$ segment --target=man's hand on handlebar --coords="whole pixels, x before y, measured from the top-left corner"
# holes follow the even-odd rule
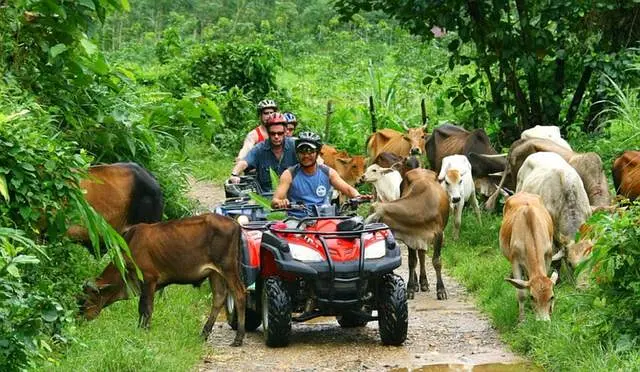
[[[228,179],[228,183],[232,184],[236,184],[240,183],[241,180],[240,177],[236,176],[232,176]]]
[[[276,200],[272,200],[272,207],[276,209],[284,209],[289,208],[290,204],[289,200],[287,199],[278,199]]]

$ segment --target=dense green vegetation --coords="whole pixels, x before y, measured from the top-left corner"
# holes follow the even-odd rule
[[[278,101],[283,111],[294,111],[303,128],[325,133],[328,101],[332,108],[326,140],[343,149],[362,154],[371,126],[367,97],[373,97],[378,127],[419,126],[421,119],[419,101],[425,97],[431,126],[446,119],[470,127],[484,127],[495,142],[505,147],[518,131],[534,124],[560,123],[576,148],[600,152],[606,165],[623,150],[640,144],[636,43],[638,6],[629,2],[561,2],[551,8],[544,2],[530,2],[523,13],[522,2],[486,1],[478,13],[467,11],[468,2],[446,1],[412,10],[415,2],[366,2],[377,10],[356,12],[370,6],[358,1],[331,1],[64,0],[0,1],[0,371],[30,368],[73,370],[191,369],[207,350],[197,334],[210,300],[209,289],[169,288],[159,301],[150,333],[135,328],[136,302],[117,303],[94,322],[79,321],[75,303],[83,281],[99,273],[109,259],[122,262],[122,241],[86,204],[76,186],[90,163],[136,161],[151,170],[161,182],[166,202],[166,219],[192,214],[195,205],[185,197],[187,175],[219,181],[225,178],[245,133],[256,125],[255,102],[267,96]],[[514,290],[502,281],[508,270],[497,249],[498,216],[481,228],[464,229],[460,241],[445,248],[446,265],[476,293],[481,304],[514,347],[546,367],[561,369],[631,369],[638,366],[638,325],[624,320],[638,317],[637,244],[637,208],[619,216],[593,219],[605,235],[591,265],[604,269],[603,280],[586,293],[577,293],[568,282],[562,285],[553,323],[541,327],[530,320],[516,328]],[[99,260],[63,235],[69,225],[80,220],[106,239],[109,255]],[[429,30],[435,25],[445,26],[449,33],[435,39]]]

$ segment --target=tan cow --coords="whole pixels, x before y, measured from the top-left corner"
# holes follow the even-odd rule
[[[536,319],[548,321],[553,310],[554,298],[553,288],[557,280],[558,274],[554,271],[550,278],[547,276],[552,260],[553,224],[551,217],[545,208],[541,199],[538,195],[520,192],[507,199],[504,207],[502,224],[500,229],[499,238],[502,252],[512,265],[512,278],[504,278],[516,288],[519,307],[519,321],[524,320],[524,304],[526,297],[526,288],[530,291],[533,302]],[[529,280],[524,280],[525,275]]]
[[[125,233],[125,238],[131,250],[133,260],[142,273],[142,282],[138,279],[135,268],[131,261],[127,263],[127,282],[140,292],[139,309],[139,326],[149,327],[153,310],[155,291],[171,284],[189,284],[198,285],[208,277],[213,293],[213,304],[207,321],[201,333],[206,339],[211,332],[219,312],[224,304],[229,290],[234,299],[238,317],[238,328],[232,346],[241,346],[245,331],[245,310],[246,300],[245,289],[240,276],[240,267],[238,263],[240,252],[240,226],[230,218],[215,214],[206,214],[183,219],[152,224],[139,224],[132,227]],[[110,263],[95,282],[84,286],[86,298],[80,310],[88,320],[97,317],[103,308],[115,302],[129,297],[127,286],[113,263]]]
[[[425,138],[427,135],[426,127],[412,128],[403,127],[406,132],[402,133],[392,129],[381,129],[372,134],[367,140],[367,152],[370,159],[374,159],[382,152],[389,152],[399,156],[406,157],[410,155],[418,155],[423,153],[425,144]]]
[[[449,217],[449,199],[447,194],[438,182],[436,174],[429,170],[418,168],[406,172],[403,181],[406,185],[402,192],[400,199],[385,203],[372,203],[373,213],[367,218],[366,223],[378,220],[388,225],[393,232],[396,238],[404,242],[409,249],[409,263],[408,298],[414,298],[414,292],[418,291],[418,278],[415,271],[418,259],[420,263],[420,290],[428,292],[428,283],[426,275],[425,256],[429,244],[433,244],[433,255],[432,262],[437,276],[437,297],[440,301],[448,298],[441,276],[441,263],[440,258],[443,241],[443,233]]]
[[[558,154],[576,170],[582,180],[589,199],[590,205],[596,207],[608,207],[611,203],[611,196],[608,190],[608,184],[604,172],[601,159],[597,154],[592,152],[586,153],[576,153],[558,145],[550,140],[535,138],[517,140],[510,147],[507,157],[507,165],[497,191],[489,198],[485,204],[486,209],[494,209],[500,190],[504,187],[508,188],[512,190],[516,187],[518,171],[528,156],[537,152],[553,152]]]
[[[614,161],[612,170],[614,183],[617,194],[629,198],[630,200],[634,200],[640,196],[640,151],[626,151]]]
[[[528,156],[518,172],[518,183],[516,188],[517,192],[523,191],[535,194],[540,196],[554,223],[554,238],[557,249],[553,252],[565,251],[575,243],[574,237],[581,227],[591,215],[592,211],[589,202],[583,183],[576,170],[572,167],[558,154],[551,152],[538,152]]]

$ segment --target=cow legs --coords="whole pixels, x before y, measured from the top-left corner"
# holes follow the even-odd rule
[[[420,290],[423,292],[428,292],[429,288],[428,281],[426,273],[426,250],[422,249],[417,251],[420,265]]]
[[[218,315],[225,302],[227,293],[227,287],[222,276],[216,272],[212,272],[209,276],[210,287],[213,293],[212,304],[211,310],[208,318],[202,330],[201,334],[206,340],[210,334],[214,325]]]
[[[407,285],[407,299],[414,299],[414,293],[417,289],[417,276],[415,271],[417,263],[417,253],[415,249],[410,248],[408,249],[409,263],[409,279]]]
[[[476,196],[475,191],[470,195],[471,204],[474,210],[477,217],[478,221],[480,224],[482,223],[481,218],[481,213],[478,201]]]
[[[526,298],[526,289],[516,289],[519,309],[519,318],[518,316],[519,322],[524,321],[524,306]],[[522,269],[518,263],[513,263],[512,268],[513,278],[523,280]]]
[[[455,241],[459,238],[460,226],[461,226],[462,212],[464,206],[464,202],[461,200],[456,204],[454,205],[454,209],[455,213],[454,218],[454,229],[453,236]]]
[[[436,277],[437,283],[436,282],[437,294],[437,300],[444,300],[448,298],[442,279],[441,272],[441,261],[440,259],[443,242],[443,232],[440,232],[435,236],[434,241],[434,251],[432,261],[434,269],[436,273]]]
[[[142,290],[139,302],[139,327],[147,329],[149,328],[153,309],[154,295],[157,283],[157,280],[154,278],[148,278],[143,281]]]

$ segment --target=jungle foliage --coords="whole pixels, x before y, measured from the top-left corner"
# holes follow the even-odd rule
[[[578,148],[599,151],[607,165],[621,150],[638,145],[638,107],[636,43],[638,25],[633,20],[639,9],[632,2],[511,2],[507,1],[457,2],[326,0],[299,1],[200,0],[0,0],[0,370],[19,370],[39,365],[48,370],[70,354],[65,368],[138,368],[143,360],[186,369],[205,351],[196,347],[184,352],[198,354],[172,358],[172,345],[162,345],[152,352],[141,351],[155,334],[126,333],[123,352],[106,353],[83,346],[84,340],[110,340],[111,330],[136,312],[131,301],[118,306],[104,323],[78,324],[75,302],[83,280],[95,275],[105,263],[63,236],[68,226],[82,220],[93,232],[114,239],[109,259],[123,259],[115,236],[87,206],[76,186],[91,163],[135,161],[151,170],[160,182],[167,202],[165,217],[174,218],[190,214],[194,204],[185,198],[186,171],[200,177],[222,178],[247,131],[256,126],[255,102],[266,97],[277,100],[282,110],[296,113],[300,130],[310,129],[323,134],[326,141],[353,153],[361,153],[372,125],[367,101],[372,96],[378,127],[398,128],[421,125],[420,100],[425,97],[430,127],[445,119],[470,127],[482,127],[503,146],[522,129],[535,124],[561,124]],[[607,233],[597,266],[607,268],[607,280],[598,287],[597,298],[625,309],[619,313],[637,316],[637,284],[631,275],[636,269],[625,244],[617,243],[620,234],[627,234],[637,213],[633,209],[628,215],[595,221]],[[602,316],[600,327],[590,328],[588,338],[605,351],[617,342],[637,345],[634,328],[615,334],[623,318]],[[180,295],[169,309],[206,308],[202,295],[176,290]],[[194,311],[180,337],[170,342],[198,345],[192,331],[199,320]],[[533,343],[518,335],[522,353],[534,354]],[[436,38],[430,31],[435,24],[447,30]],[[180,327],[169,313],[166,327]],[[589,131],[603,129],[596,139]]]
[[[603,72],[617,80],[621,77],[632,78],[635,85],[639,81],[636,73],[629,76],[626,70],[635,52],[629,49],[635,47],[640,35],[640,25],[635,21],[640,9],[636,1],[528,1],[415,1],[384,1],[338,0],[335,5],[346,20],[361,11],[379,10],[399,21],[413,33],[429,39],[442,30],[452,34],[447,47],[449,54],[448,61],[429,69],[424,81],[428,85],[438,81],[448,65],[449,71],[459,65],[474,65],[473,71],[459,76],[459,82],[465,87],[449,96],[456,107],[467,103],[477,111],[488,111],[491,117],[498,119],[506,141],[512,141],[523,130],[536,125],[561,125],[565,131],[573,124],[579,110],[590,108],[584,117],[582,127],[589,132],[598,126],[597,114],[603,107],[599,102],[607,98],[605,83],[599,76]],[[468,86],[479,84],[488,97],[479,99]],[[588,105],[580,105],[585,97]]]

